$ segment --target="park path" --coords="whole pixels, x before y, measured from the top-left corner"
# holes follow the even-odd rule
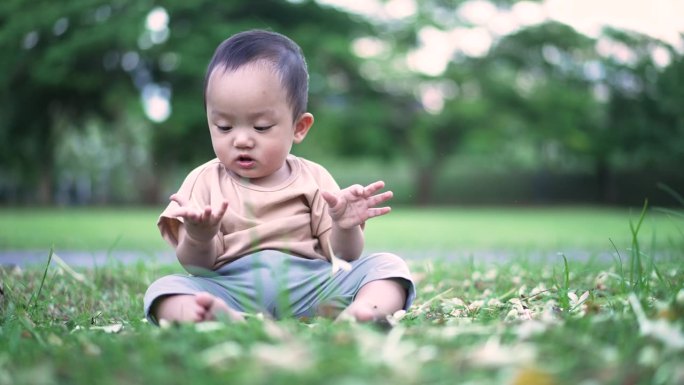
[[[460,251],[452,250],[430,250],[428,251],[406,251],[398,254],[410,261],[432,260],[465,261],[472,259],[477,262],[497,263],[521,258],[540,261],[557,262],[562,260],[561,254],[557,251],[539,252],[528,252],[493,250],[464,250]],[[140,262],[162,264],[169,264],[178,263],[172,251],[157,252],[152,254],[136,251],[80,251],[68,250],[62,251],[56,250],[55,254],[70,266],[79,267],[92,267],[105,265],[111,263],[131,264]],[[47,262],[49,251],[43,250],[0,250],[0,266],[18,266],[22,267],[43,265]],[[570,260],[577,261],[585,261],[594,257],[600,260],[609,261],[613,260],[613,253],[593,253],[585,251],[565,251],[561,253]],[[628,256],[623,254],[623,258]]]
[[[70,266],[79,267],[91,267],[100,266],[112,263],[133,264],[141,261],[160,264],[177,262],[175,256],[172,252],[159,252],[154,254],[132,251],[88,251],[66,250],[65,251],[55,250],[54,253]],[[47,262],[49,254],[49,250],[0,250],[0,266],[18,266],[23,267],[28,266],[43,265]]]

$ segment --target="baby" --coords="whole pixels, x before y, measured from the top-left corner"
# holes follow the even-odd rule
[[[163,277],[149,287],[144,298],[145,313],[152,323],[161,321],[200,322],[219,318],[241,320],[246,313],[263,313],[276,318],[288,317],[343,316],[361,321],[379,321],[401,309],[408,309],[415,297],[415,287],[406,263],[394,254],[380,253],[363,256],[365,222],[370,218],[387,214],[391,209],[381,205],[392,197],[392,191],[379,192],[385,187],[382,181],[340,189],[328,171],[318,164],[290,154],[292,144],[302,142],[313,125],[314,117],[307,111],[308,75],[305,59],[298,45],[283,35],[269,31],[253,30],[236,34],[219,45],[208,67],[205,77],[204,97],[210,135],[216,158],[194,169],[188,176],[159,218],[158,225],[162,235],[175,249],[178,260],[190,274],[179,274]],[[342,265],[345,269],[330,269]]]

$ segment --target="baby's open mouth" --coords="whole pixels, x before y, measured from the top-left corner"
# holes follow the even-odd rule
[[[237,162],[241,167],[248,168],[254,166],[255,162],[255,161],[252,157],[244,155],[238,156],[237,161]]]

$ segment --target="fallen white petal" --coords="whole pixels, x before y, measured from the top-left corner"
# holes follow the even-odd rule
[[[647,318],[639,301],[634,293],[630,293],[628,299],[637,318],[639,325],[641,334],[645,336],[649,336],[662,342],[667,347],[671,349],[678,350],[684,349],[684,336],[678,327],[663,319],[659,319],[654,321]]]
[[[106,333],[118,333],[123,329],[124,325],[122,323],[118,323],[116,324],[101,326],[94,326],[90,327],[90,330],[101,330],[105,332]]]
[[[222,322],[210,321],[206,322],[200,322],[195,324],[195,330],[199,332],[214,332],[225,328],[226,324]]]

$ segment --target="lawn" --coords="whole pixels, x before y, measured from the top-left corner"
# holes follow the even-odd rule
[[[619,246],[628,245],[630,240],[629,221],[639,217],[640,209],[582,207],[526,208],[438,208],[422,209],[398,207],[389,215],[369,221],[366,232],[367,246],[371,249],[423,251],[434,253],[475,250],[557,251],[574,250],[604,251],[612,249],[611,241]],[[0,250],[33,249],[49,249],[52,245],[57,250],[137,250],[145,252],[170,249],[162,241],[155,224],[161,208],[84,209],[0,209]],[[641,237],[650,240],[655,236],[658,245],[667,246],[681,244],[682,230],[677,221],[668,215],[653,211],[647,216],[640,233]]]
[[[142,320],[142,296],[148,284],[161,275],[179,271],[178,265],[112,263],[85,270],[52,263],[49,268],[0,268],[4,296],[0,313],[0,384],[323,384],[671,384],[684,384],[684,267],[677,237],[682,220],[648,213],[640,228],[638,212],[612,211],[586,209],[522,210],[442,210],[430,212],[400,209],[370,226],[380,245],[430,248],[438,241],[440,247],[507,248],[549,247],[603,248],[615,254],[613,259],[566,260],[560,257],[544,264],[524,258],[494,263],[480,260],[448,261],[437,257],[409,261],[418,285],[418,298],[409,311],[390,318],[391,328],[322,319],[272,321],[256,314],[243,324],[212,323],[155,327]],[[1,211],[2,248],[41,248],[44,241],[65,247],[111,247],[115,238],[86,239],[98,229],[121,226],[116,245],[136,247],[155,240],[156,232],[147,230],[156,215],[153,210],[120,211],[107,220],[112,211],[68,213],[75,218],[44,220],[46,211],[19,211]],[[34,224],[54,229],[51,237],[41,233],[17,243],[5,230],[31,229],[30,222],[10,226],[7,217],[29,219],[33,214]],[[671,250],[667,255],[652,259],[653,241]],[[533,222],[546,217],[545,225]]]

